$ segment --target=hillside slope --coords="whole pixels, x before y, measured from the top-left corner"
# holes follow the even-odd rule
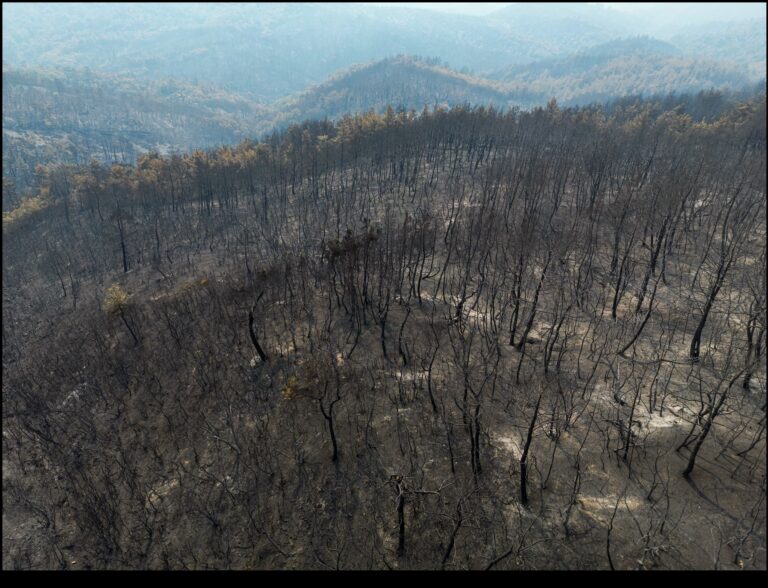
[[[156,80],[171,76],[189,80],[203,80],[233,91],[248,93],[259,101],[272,101],[322,82],[335,71],[396,54],[438,55],[456,68],[488,69],[548,56],[551,52],[539,43],[521,39],[483,19],[414,9],[346,4],[161,4],[131,4],[45,5],[45,11],[25,4],[4,4],[4,22],[14,22],[14,27],[3,28],[3,57],[8,63],[59,67],[76,65]],[[99,33],[85,38],[80,32],[86,28]]]
[[[733,62],[688,57],[675,45],[647,37],[636,37],[616,40],[593,47],[565,59],[544,60],[525,65],[513,65],[492,73],[492,78],[506,83],[509,93],[524,93],[532,100],[539,103],[549,97],[554,97],[566,104],[584,104],[630,94],[657,94],[693,92],[712,89],[736,90],[766,77],[752,74],[746,66]]]
[[[699,125],[675,109],[659,113],[643,103],[616,110],[547,108],[505,114],[461,108],[405,118],[368,115],[334,124],[308,123],[262,141],[172,158],[145,157],[138,166],[91,166],[44,177],[37,201],[3,219],[3,568],[110,569],[704,569],[765,569],[766,507],[765,374],[765,98],[725,110],[718,120]]]
[[[264,107],[250,100],[210,87],[168,80],[148,84],[129,77],[99,74],[83,70],[22,69],[3,67],[3,175],[22,188],[33,183],[35,165],[87,163],[92,157],[104,162],[133,163],[139,153],[151,150],[167,153],[234,143],[257,132],[256,122],[265,111]]]
[[[491,80],[450,70],[437,59],[398,56],[341,70],[323,83],[267,104],[260,104],[242,94],[231,93],[215,87],[171,80],[144,82],[132,77],[96,73],[81,69],[46,70],[5,67],[3,71],[3,177],[16,184],[17,194],[35,183],[35,165],[87,163],[92,157],[102,162],[135,163],[138,154],[152,150],[165,153],[237,143],[246,138],[259,138],[274,130],[310,119],[337,119],[345,115],[371,111],[382,114],[388,106],[421,112],[426,107],[463,105],[528,108],[544,104],[553,97],[565,105],[616,99],[625,96],[739,89],[753,81],[744,68],[729,63],[686,59],[673,45],[649,38],[632,38],[600,45],[566,60],[550,60],[502,69]]]
[[[425,105],[431,108],[437,105],[447,107],[463,104],[506,106],[511,102],[509,96],[501,84],[462,74],[439,65],[436,60],[427,60],[406,56],[399,56],[348,69],[338,73],[326,82],[298,95],[277,102],[272,106],[276,112],[275,122],[288,121],[292,122],[313,118],[335,118],[348,113],[365,112],[371,109],[380,114],[388,105],[421,111]]]

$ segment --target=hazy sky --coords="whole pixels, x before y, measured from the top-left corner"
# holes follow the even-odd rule
[[[632,2],[625,3],[615,2],[595,3],[602,4],[619,11],[641,14],[648,16],[673,17],[684,14],[688,18],[693,17],[699,20],[729,20],[753,17],[765,16],[766,4],[761,2],[700,3]],[[488,14],[500,8],[515,3],[507,2],[454,2],[370,2],[365,4],[402,6],[477,16]]]
[[[373,2],[361,4],[382,5],[391,5],[434,10],[451,13],[474,15],[484,15],[513,3],[475,2]]]

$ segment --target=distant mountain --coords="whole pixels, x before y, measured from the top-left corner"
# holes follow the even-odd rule
[[[753,75],[765,64],[765,20],[754,17],[754,8],[742,7],[733,12],[738,23],[725,26],[719,15],[729,14],[726,7],[696,9],[686,5],[641,7],[632,12],[594,3],[516,3],[484,16],[471,16],[396,6],[375,6],[354,4],[223,3],[219,4],[116,3],[56,4],[3,3],[3,61],[15,66],[80,67],[150,80],[172,77],[195,83],[201,80],[232,92],[244,94],[259,102],[272,102],[322,83],[336,71],[400,54],[436,56],[455,69],[484,76],[507,67],[569,57],[620,38],[648,35],[669,41],[687,55],[700,59],[730,60],[747,65]],[[707,17],[720,23],[706,24]]]
[[[730,60],[747,66],[751,74],[757,76],[765,76],[766,68],[766,18],[730,22],[710,23],[694,27],[689,27],[685,32],[671,36],[669,40],[687,54],[710,59]]]
[[[644,21],[639,21],[626,14],[598,4],[575,3],[516,3],[498,10],[487,17],[495,26],[501,28],[530,42],[544,47],[551,57],[566,55],[620,37],[633,35],[642,33]]]
[[[372,109],[379,114],[389,106],[420,110],[426,105],[432,108],[437,105],[447,107],[463,104],[506,106],[510,104],[510,96],[503,86],[497,83],[459,73],[440,65],[435,59],[426,60],[408,56],[399,56],[368,64],[354,67],[337,74],[324,83],[298,95],[279,101],[273,105],[275,115],[271,122],[277,124],[286,121],[294,122],[312,118],[337,118],[345,113],[364,112]]]
[[[740,21],[765,20],[766,6],[764,2],[698,2],[694,3],[684,2],[640,2],[615,5],[616,9],[622,12],[643,29],[644,34],[668,40],[671,36],[708,27],[721,30],[725,24]]]
[[[590,47],[566,58],[547,59],[523,65],[513,64],[492,73],[489,78],[507,81],[511,81],[522,76],[529,81],[540,76],[565,76],[592,71],[597,66],[602,66],[614,60],[634,56],[663,57],[680,55],[681,51],[671,44],[647,37],[635,37],[615,40]]]
[[[272,101],[321,82],[337,70],[398,54],[437,55],[454,67],[481,70],[498,68],[507,64],[527,62],[551,55],[547,46],[516,37],[489,19],[414,9],[343,4],[96,4],[3,4],[4,23],[14,22],[3,27],[3,57],[14,65],[79,66],[152,79],[170,77],[211,82],[229,90],[248,93],[260,101]],[[94,32],[85,36],[83,30]]]
[[[22,187],[32,183],[35,164],[54,163],[86,163],[92,158],[110,162],[134,162],[139,153],[154,150],[164,153],[235,143],[256,133],[256,124],[266,109],[253,101],[210,87],[169,80],[149,83],[126,77],[70,69],[62,70],[20,69],[3,67],[3,174]]]
[[[210,85],[205,86],[171,80],[160,80],[147,83],[125,75],[99,74],[83,69],[30,69],[7,67],[3,68],[3,175],[15,183],[20,191],[34,183],[36,164],[86,164],[93,158],[108,163],[133,163],[141,153],[153,150],[163,154],[237,143],[246,138],[260,137],[274,129],[309,119],[333,118],[371,110],[381,113],[390,105],[421,111],[425,105],[449,107],[460,104],[507,106],[511,102],[508,94],[500,84],[456,72],[440,64],[439,60],[400,56],[341,70],[323,83],[266,105]]]
[[[644,36],[603,43],[565,59],[543,60],[524,65],[513,65],[494,72],[492,80],[451,70],[437,58],[425,59],[409,56],[393,57],[341,70],[322,83],[267,104],[213,86],[170,80],[145,82],[129,76],[97,73],[81,69],[44,70],[3,67],[3,174],[21,191],[35,182],[35,165],[53,163],[86,164],[92,157],[104,162],[131,163],[142,153],[152,150],[165,153],[237,143],[246,138],[260,138],[273,130],[309,119],[338,119],[344,115],[372,111],[382,113],[389,106],[420,111],[426,106],[485,105],[527,108],[544,104],[553,96],[564,106],[606,101],[629,95],[660,95],[714,89],[738,90],[757,81],[746,66],[720,61],[686,58],[674,45]]]
[[[752,74],[747,66],[731,62],[687,57],[672,44],[647,37],[636,37],[601,44],[564,59],[544,60],[525,65],[512,65],[495,72],[490,77],[506,84],[511,96],[527,96],[528,100],[540,102],[554,96],[563,103],[573,105],[605,100],[629,94],[658,94],[692,92],[707,89],[737,89],[757,81],[761,78]]]

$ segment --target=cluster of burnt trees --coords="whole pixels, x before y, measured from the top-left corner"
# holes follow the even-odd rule
[[[560,109],[555,102],[527,113],[462,108],[422,113],[388,111],[293,127],[262,142],[168,158],[149,154],[134,167],[93,165],[48,172],[35,202],[3,221],[3,303],[4,563],[7,567],[186,568],[429,568],[446,569],[718,567],[765,567],[766,144],[764,96],[699,124],[675,110],[655,114],[638,102],[606,115],[600,108]]]

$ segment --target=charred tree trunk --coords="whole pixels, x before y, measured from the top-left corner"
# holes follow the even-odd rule
[[[527,505],[528,501],[527,486],[527,461],[529,449],[532,441],[533,432],[537,418],[541,399],[541,394],[537,401],[532,419],[529,428],[526,441],[520,461],[521,488],[520,489],[521,501],[523,505]]]
[[[249,324],[249,333],[251,341],[254,347],[262,362],[270,362],[268,357],[262,348],[259,342],[254,329],[254,322],[253,309],[251,309],[248,314]],[[262,298],[260,294],[259,299]]]

